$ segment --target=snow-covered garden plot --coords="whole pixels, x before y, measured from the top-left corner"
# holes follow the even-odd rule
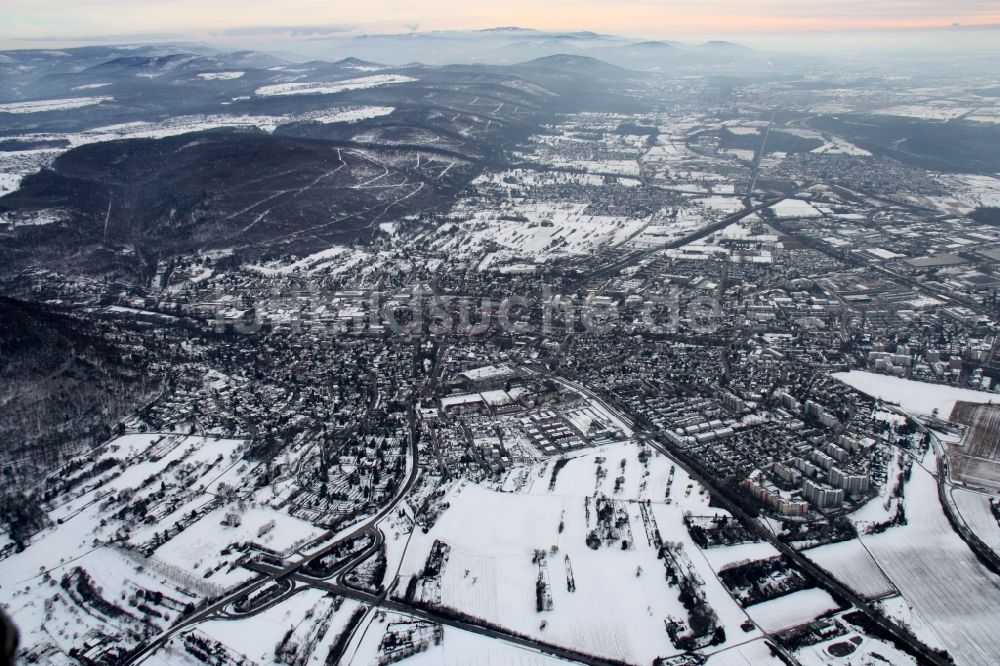
[[[456,210],[454,214],[466,220],[459,226],[468,236],[472,247],[458,245],[455,250],[466,252],[485,245],[497,245],[505,249],[506,258],[528,257],[538,260],[551,256],[588,254],[598,249],[623,243],[643,227],[645,221],[624,217],[590,215],[585,204],[524,203],[492,209]]]
[[[759,135],[762,128],[759,126],[751,126],[750,123],[740,125],[734,125],[724,124],[727,130],[731,133],[737,135]]]
[[[827,592],[818,587],[802,590],[751,606],[746,609],[752,619],[765,631],[774,632],[811,622],[815,618],[839,607]]]
[[[274,84],[260,87],[255,90],[255,95],[264,96],[310,94],[332,94],[351,90],[366,89],[383,85],[412,82],[418,80],[407,76],[391,74],[381,74],[363,77],[330,82],[294,82]]]
[[[953,211],[959,214],[965,214],[978,207],[1000,206],[1000,179],[989,175],[971,174],[943,174],[936,177],[949,191],[949,197],[927,197],[930,201],[944,210]]]
[[[895,589],[858,539],[834,543],[803,551],[804,555],[828,572],[856,593],[870,599],[880,598],[895,593]]]
[[[152,567],[140,566],[123,551],[106,547],[81,553],[71,549],[58,558],[63,563],[44,572],[38,556],[26,564],[32,578],[19,578],[25,573],[17,571],[16,555],[0,564],[3,586],[0,590],[0,604],[16,619],[21,637],[23,655],[39,656],[39,663],[61,665],[67,663],[64,653],[91,640],[99,640],[104,649],[115,645],[127,647],[137,643],[145,626],[157,631],[168,628],[190,604],[200,598],[191,594],[189,588]],[[50,545],[54,550],[61,546],[53,541]],[[61,552],[52,550],[54,560]],[[83,587],[91,591],[82,593]]]
[[[148,659],[149,664],[193,664],[204,663],[199,654],[207,646],[225,650],[228,655],[237,658],[244,656],[253,664],[299,663],[311,666],[320,666],[325,663],[330,650],[347,626],[352,615],[359,606],[358,602],[337,597],[321,590],[307,589],[260,613],[246,618],[207,621],[181,632]]]
[[[772,249],[778,244],[779,235],[768,227],[756,228],[762,221],[755,213],[726,227],[720,231],[705,236],[676,249],[664,251],[670,256],[687,259],[700,260],[727,258],[731,261],[751,263],[773,263]],[[751,252],[740,250],[734,250],[731,241],[743,241],[757,245],[762,249]]]
[[[958,664],[984,664],[1000,662],[1000,634],[997,630],[996,618],[1000,616],[1000,578],[988,571],[953,530],[939,503],[935,478],[924,467],[934,463],[928,455],[923,466],[915,465],[905,489],[906,525],[893,527],[880,534],[860,538],[919,619],[912,628],[925,643],[947,648]]]
[[[299,273],[315,273],[319,272],[335,274],[345,272],[362,263],[370,263],[375,257],[370,253],[360,250],[339,246],[335,246],[301,258],[294,258],[290,261],[274,260],[261,265],[250,265],[249,269],[267,276],[288,275]]]
[[[524,169],[512,169],[503,171],[486,171],[471,183],[477,186],[490,186],[505,189],[529,189],[553,186],[572,185],[599,187],[605,185],[605,177],[597,174],[581,173],[558,171],[540,171]],[[621,178],[615,180],[618,184],[631,185],[638,185],[639,181],[629,178]]]
[[[427,641],[420,646],[420,650],[400,662],[408,666],[555,666],[568,663],[563,660],[523,647],[445,625],[438,625],[441,630],[439,642]],[[361,637],[353,643],[350,649],[351,663],[359,665],[379,663],[379,658],[385,656],[380,648],[387,633],[393,631],[395,627],[415,622],[413,618],[397,613],[374,613],[371,621],[361,627],[358,632]]]
[[[156,550],[154,556],[160,560],[185,570],[204,575],[211,571],[215,571],[205,579],[222,587],[229,587],[253,577],[253,573],[240,567],[230,570],[229,566],[240,553],[222,555],[222,552],[234,544],[242,542],[253,542],[278,553],[285,554],[321,535],[322,530],[306,522],[269,508],[251,507],[242,512],[234,503],[221,507],[206,515]],[[222,525],[228,516],[234,513],[239,516],[239,524],[235,526]]]
[[[322,533],[319,528],[257,504],[248,491],[241,491],[256,465],[242,459],[243,440],[164,433],[142,433],[118,437],[86,457],[72,462],[47,482],[60,490],[58,504],[43,507],[51,523],[20,551],[0,560],[0,602],[24,619],[25,646],[30,650],[44,651],[62,636],[78,635],[67,640],[66,649],[102,635],[111,637],[116,645],[132,646],[145,625],[155,629],[178,616],[188,605],[216,595],[253,574],[237,565],[244,552],[232,547],[235,543],[252,543],[277,552],[287,552]],[[46,615],[41,610],[47,605],[60,610]],[[143,606],[149,609],[137,614],[130,609]]]
[[[976,535],[986,543],[995,552],[1000,553],[1000,526],[991,508],[989,495],[960,488],[952,488],[950,492],[959,510],[962,519]]]
[[[756,153],[754,150],[741,149],[737,148],[726,148],[719,151],[722,154],[729,155],[741,160],[749,162],[753,160]]]
[[[833,377],[868,395],[888,402],[897,404],[906,412],[928,416],[936,410],[940,417],[947,419],[957,401],[980,403],[996,402],[1000,404],[1000,394],[935,384],[857,370],[848,372],[832,373]]]
[[[524,493],[500,493],[467,482],[452,489],[444,499],[450,506],[427,534],[414,532],[402,564],[395,595],[439,604],[546,641],[608,658],[622,658],[631,663],[649,663],[654,657],[680,653],[665,630],[665,620],[677,620],[681,637],[687,629],[688,612],[678,600],[679,586],[668,582],[657,544],[673,543],[670,557],[683,576],[693,579],[731,641],[705,649],[712,652],[760,635],[739,628],[748,619],[715,576],[711,566],[689,536],[683,522],[685,511],[711,515],[707,493],[690,480],[672,461],[630,442],[588,450],[560,465],[557,461],[538,462]],[[606,509],[608,522],[601,523]],[[610,532],[602,524],[614,526]]]
[[[581,497],[602,494],[613,499],[648,500],[658,503],[668,501],[697,515],[719,513],[725,515],[724,511],[709,508],[710,496],[668,458],[647,451],[645,464],[640,457],[641,449],[630,443],[600,447],[561,462],[555,461],[548,464],[544,475],[525,491],[533,495],[555,495],[571,497]],[[552,485],[552,477],[556,466],[560,466]],[[619,485],[618,477],[624,479]]]

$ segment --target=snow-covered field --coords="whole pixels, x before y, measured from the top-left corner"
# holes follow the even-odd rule
[[[1000,206],[1000,178],[983,174],[943,174],[936,177],[940,182],[949,189],[952,201],[944,201],[940,203],[955,204],[963,211],[967,212],[977,207]],[[931,198],[932,201],[940,201],[940,198]]]
[[[364,119],[383,116],[391,114],[395,109],[394,107],[378,106],[366,106],[336,111],[312,117],[312,121],[326,124],[343,122],[350,123],[356,122]]]
[[[114,100],[112,96],[95,96],[87,97],[17,102],[0,104],[0,113],[24,114],[29,113],[69,110],[102,103]]]
[[[737,158],[748,162],[753,160],[756,153],[752,150],[732,148],[722,150],[719,152],[729,155],[731,155]]]
[[[853,370],[848,372],[832,373],[833,377],[870,396],[892,403],[898,404],[902,410],[913,414],[930,415],[936,409],[941,418],[948,418],[957,400],[978,403],[1000,402],[1000,394],[935,384],[858,370]]]
[[[449,241],[455,251],[469,253],[488,245],[499,245],[502,249],[499,257],[508,260],[526,258],[542,261],[549,256],[588,254],[596,250],[621,244],[643,228],[644,221],[625,217],[616,217],[588,214],[586,204],[525,203],[488,209],[458,207],[452,216],[465,220],[459,227],[467,234],[460,239],[449,235]]]
[[[14,173],[0,173],[0,197],[17,190],[20,186],[22,176]]]
[[[758,639],[746,643],[738,644],[732,647],[712,654],[706,662],[706,666],[745,666],[749,665],[756,666],[780,666],[786,663],[772,652],[766,640]]]
[[[834,543],[803,551],[804,555],[845,584],[855,593],[870,599],[880,598],[894,593],[895,589],[858,539]]]
[[[60,496],[58,504],[43,507],[52,523],[32,538],[24,550],[0,560],[0,601],[18,620],[25,648],[40,654],[79,645],[100,633],[127,647],[134,643],[148,621],[153,629],[167,625],[188,604],[217,594],[254,575],[238,565],[244,553],[236,544],[256,544],[284,553],[321,534],[322,530],[270,508],[268,488],[255,495],[250,479],[256,464],[242,460],[244,440],[165,433],[144,433],[121,436],[97,449],[63,477],[78,480]],[[89,578],[106,601],[122,610],[106,612],[100,604],[78,598],[60,584],[66,576]],[[159,591],[165,599],[157,614],[129,612],[142,590]]]
[[[335,246],[293,261],[289,263],[278,260],[261,265],[249,265],[250,270],[266,275],[287,275],[295,273],[313,273],[319,271],[327,271],[333,273],[340,273],[359,263],[372,260],[373,255],[365,251],[339,246]]]
[[[446,499],[450,505],[428,534],[414,533],[402,563],[396,595],[401,595],[412,576],[421,574],[433,543],[439,540],[451,547],[439,584],[423,579],[416,593],[427,600],[438,595],[442,604],[539,639],[631,663],[649,663],[654,657],[678,653],[664,630],[664,618],[687,619],[687,613],[677,598],[678,590],[667,582],[649,530],[657,529],[663,540],[683,544],[680,549],[731,640],[713,651],[760,636],[757,632],[744,633],[739,627],[748,617],[730,596],[683,526],[684,511],[707,515],[725,514],[708,506],[709,497],[677,467],[669,484],[671,460],[652,454],[645,466],[639,461],[637,444],[621,443],[579,453],[560,468],[553,484],[554,461],[542,462],[531,468],[530,483],[517,492],[500,492],[465,482],[453,487]],[[586,543],[587,532],[596,526],[596,497],[609,497],[624,518],[622,538],[630,546],[623,550],[617,541],[592,550]],[[542,551],[552,610],[536,611],[535,585],[539,574],[535,551]]]
[[[714,571],[718,572],[729,566],[745,562],[769,559],[780,555],[779,551],[766,541],[761,541],[727,546],[718,546],[701,550],[704,556]]]
[[[262,96],[312,94],[332,94],[351,90],[366,89],[383,85],[407,83],[418,80],[408,76],[388,74],[382,74],[330,82],[292,82],[268,85],[256,89],[255,94]]]
[[[720,211],[727,214],[733,213],[743,209],[743,202],[737,197],[731,197],[715,195],[696,199],[696,202],[707,208]]]
[[[770,209],[778,218],[804,218],[821,217],[822,213],[816,209],[808,202],[797,199],[785,199],[770,207]]]
[[[746,609],[752,619],[760,625],[765,631],[774,632],[810,622],[817,617],[827,612],[838,608],[838,605],[826,591],[817,588],[802,590],[751,606]]]
[[[722,204],[728,197],[715,197],[715,208],[699,199],[692,199],[684,207],[676,209],[676,215],[670,218],[663,217],[655,219],[634,238],[630,241],[631,245],[650,247],[662,246],[683,238],[721,218],[728,211]]]
[[[360,604],[352,600],[339,601],[331,594],[315,589],[304,589],[276,605],[250,617],[207,621],[185,630],[173,638],[145,662],[156,665],[194,664],[201,663],[183,648],[183,636],[190,634],[219,643],[233,656],[245,655],[251,664],[270,664],[289,663],[293,659],[304,666],[321,666],[325,664],[330,648],[345,629],[349,619]],[[284,645],[280,659],[277,653],[279,645]],[[291,632],[286,643],[284,637]]]
[[[154,556],[162,561],[199,575],[223,565],[222,569],[207,578],[213,583],[227,588],[254,577],[253,572],[242,568],[229,570],[224,565],[232,561],[234,557],[221,555],[221,551],[236,543],[250,541],[280,553],[285,553],[320,536],[324,531],[306,522],[270,508],[254,507],[248,508],[240,514],[241,522],[239,526],[231,527],[221,525],[226,516],[234,510],[232,506],[224,506],[206,515],[155,551]]]
[[[207,72],[199,73],[198,77],[204,80],[231,80],[241,78],[246,73],[242,71],[223,71],[221,72]]]
[[[951,527],[939,503],[935,477],[924,468],[934,462],[929,454],[922,465],[914,465],[910,480],[905,487],[906,525],[891,528],[880,534],[860,537],[862,541],[902,595],[916,618],[912,623],[916,635],[929,644],[946,647],[958,664],[988,664],[1000,662],[1000,634],[997,630],[996,618],[1000,616],[1000,578],[987,570]]]
[[[931,120],[947,121],[957,118],[971,111],[972,109],[947,105],[913,104],[911,105],[898,105],[875,111],[878,114],[909,117]]]
[[[950,494],[958,507],[961,517],[973,532],[989,546],[995,552],[1000,553],[1000,526],[991,509],[990,502],[990,496],[979,492],[953,487]]]

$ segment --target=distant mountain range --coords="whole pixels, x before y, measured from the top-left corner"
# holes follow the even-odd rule
[[[352,56],[390,64],[417,62],[429,65],[439,65],[456,63],[513,64],[557,54],[590,56],[623,67],[649,71],[666,68],[686,67],[755,66],[777,58],[773,55],[728,42],[715,41],[694,45],[673,41],[644,41],[588,31],[576,32],[549,32],[516,27],[502,27],[483,30],[417,32],[401,34],[332,35],[296,42],[296,50],[319,57]]]
[[[288,29],[276,26],[239,34],[239,49],[251,54],[265,52],[289,62],[301,62],[311,60],[334,60],[352,57],[390,65],[422,64],[429,65],[472,64],[510,65],[556,54],[591,56],[619,66],[642,70],[657,70],[665,67],[754,65],[769,60],[792,60],[791,56],[766,53],[729,42],[717,41],[695,44],[666,40],[640,40],[590,31],[543,31],[517,27],[502,27],[479,30],[433,31],[381,34],[324,33],[320,30],[310,36],[304,31],[290,35]],[[209,56],[226,51],[201,42],[130,45],[136,57],[156,57],[179,52]],[[104,59],[110,46],[90,46],[72,50],[76,59],[90,55],[96,60]],[[219,33],[220,43],[233,44],[235,37],[227,33]],[[51,49],[36,49],[39,58],[55,52]],[[247,62],[244,67],[265,66],[262,62]],[[0,56],[0,65],[8,61]]]

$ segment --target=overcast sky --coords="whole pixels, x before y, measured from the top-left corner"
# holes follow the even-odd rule
[[[60,46],[82,41],[192,39],[212,41],[212,37],[283,32],[296,39],[318,34],[481,28],[512,25],[551,30],[590,30],[642,37],[673,37],[816,31],[840,31],[1000,24],[1000,0],[717,0],[449,0],[267,0],[0,0],[0,45],[7,48],[38,46],[40,41]]]

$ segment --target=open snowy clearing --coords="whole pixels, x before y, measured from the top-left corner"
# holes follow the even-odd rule
[[[748,615],[733,601],[702,553],[690,539],[682,520],[686,511],[708,516],[725,513],[709,507],[707,494],[676,467],[671,478],[671,460],[653,453],[643,465],[637,444],[622,443],[583,452],[562,463],[551,460],[530,467],[529,482],[519,493],[500,493],[468,482],[454,486],[445,499],[450,505],[428,534],[414,532],[400,569],[400,583],[393,594],[400,596],[416,575],[415,598],[453,608],[539,639],[606,657],[624,659],[630,663],[648,663],[657,656],[680,653],[663,629],[667,617],[683,622],[688,614],[678,600],[678,588],[667,581],[655,540],[677,543],[684,571],[691,571],[734,645],[760,634],[744,633],[740,627]],[[587,533],[597,527],[598,498],[606,497],[617,516],[617,539],[594,548],[587,546]],[[448,545],[448,554],[439,578],[421,576],[435,541]],[[536,584],[541,575],[551,609],[537,611]],[[725,643],[708,651],[722,650],[732,643]]]
[[[336,111],[311,117],[312,122],[317,122],[325,124],[345,122],[346,123],[353,123],[364,119],[383,116],[391,114],[395,109],[394,107],[382,106],[368,106]]]
[[[389,84],[398,84],[412,82],[418,80],[411,77],[401,75],[383,74],[331,82],[290,82],[263,86],[255,90],[255,95],[264,96],[310,94],[332,94],[351,90],[366,89]]]
[[[755,666],[781,666],[785,663],[778,657],[774,655],[765,639],[759,639],[746,643],[742,643],[715,653],[711,654],[705,664],[707,666],[745,666],[749,664]]]
[[[802,590],[751,606],[746,609],[752,619],[766,631],[773,632],[808,623],[823,614],[838,608],[838,605],[826,591],[817,588]]]
[[[960,206],[966,212],[978,207],[1000,206],[1000,178],[984,174],[941,174],[936,178],[949,189],[950,195]]]
[[[456,220],[461,219],[460,228],[466,234],[448,236],[448,244],[441,248],[465,254],[475,252],[487,246],[501,246],[498,259],[511,259],[528,258],[541,261],[550,256],[589,254],[599,249],[620,245],[643,228],[645,221],[624,217],[605,216],[589,214],[585,204],[524,203],[519,205],[505,205],[494,209],[460,208],[452,213]]]
[[[719,572],[723,569],[735,564],[769,559],[780,555],[779,551],[766,541],[761,541],[728,546],[719,546],[703,549],[702,553],[715,572]]]
[[[222,72],[204,72],[197,75],[200,78],[204,80],[232,80],[240,78],[246,73],[242,71],[224,71]]]
[[[912,105],[898,105],[875,111],[876,114],[889,115],[943,121],[952,120],[972,111],[974,109],[940,105],[926,105],[914,104]]]
[[[833,377],[870,396],[892,403],[898,404],[902,410],[910,413],[928,416],[936,409],[941,418],[948,418],[956,401],[962,401],[978,403],[1000,402],[1000,394],[935,384],[858,370],[853,370],[849,372],[833,373]]]
[[[779,218],[808,218],[821,217],[822,213],[815,208],[808,202],[797,199],[785,199],[770,207],[770,210]]]
[[[206,579],[227,588],[254,577],[253,572],[239,567],[228,571],[228,565],[237,557],[221,555],[222,551],[233,544],[246,541],[252,541],[280,553],[287,553],[295,547],[303,545],[321,535],[323,531],[306,522],[273,509],[256,507],[248,508],[240,514],[241,525],[232,527],[221,525],[227,515],[237,509],[232,505],[227,505],[210,513],[159,548],[154,555],[163,561],[188,571],[201,575],[223,566]]]
[[[102,103],[114,100],[112,96],[96,96],[92,97],[29,101],[0,104],[0,113],[24,114],[29,113],[69,110]]]

